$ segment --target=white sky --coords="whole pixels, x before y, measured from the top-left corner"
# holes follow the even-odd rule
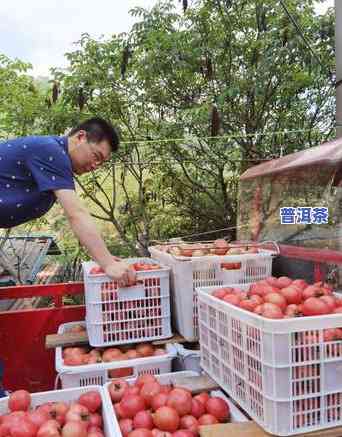
[[[95,39],[102,35],[109,36],[115,33],[128,32],[135,19],[129,15],[129,10],[136,6],[150,8],[157,3],[157,0],[13,0],[0,0],[0,52],[11,58],[17,58],[33,64],[33,75],[49,75],[49,67],[65,67],[67,63],[64,57],[64,53],[71,51],[76,47],[72,44],[79,39],[82,33],[87,32]],[[317,13],[324,13],[327,7],[334,5],[334,0],[327,0],[317,8]],[[174,0],[177,5],[181,7],[178,0]]]

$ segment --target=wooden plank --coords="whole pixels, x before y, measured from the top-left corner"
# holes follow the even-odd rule
[[[176,376],[172,379],[173,384],[190,390],[193,394],[197,394],[204,391],[210,391],[219,389],[218,384],[207,375],[202,375],[198,376],[194,376],[182,377]]]
[[[75,333],[55,334],[51,334],[46,336],[45,345],[46,349],[50,349],[62,346],[63,347],[81,345],[88,345],[89,343],[88,337],[86,331],[81,333]]]
[[[176,334],[172,337],[167,339],[152,341],[152,344],[156,346],[161,345],[169,344],[174,343],[185,343],[187,342],[185,338],[178,334]]]
[[[46,349],[50,349],[62,346],[63,347],[88,344],[88,337],[86,333],[67,333],[63,334],[54,334],[46,336]],[[154,341],[151,343],[156,346],[159,345],[163,345],[171,343],[180,343],[185,342],[185,339],[179,335],[176,335],[170,339]]]
[[[256,423],[251,421],[252,422],[229,424],[221,424],[217,425],[207,426],[200,427],[200,437],[225,437],[229,436],[240,437],[270,437],[271,435],[260,428]],[[342,437],[342,427],[337,427],[330,429],[307,433],[297,434],[298,436],[305,437]]]

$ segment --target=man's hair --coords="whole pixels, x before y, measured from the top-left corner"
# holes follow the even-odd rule
[[[99,117],[94,117],[83,122],[74,128],[69,132],[68,136],[72,136],[81,130],[86,131],[88,141],[91,142],[98,143],[104,140],[108,141],[111,147],[113,152],[117,151],[120,142],[118,133],[112,124],[103,119]]]

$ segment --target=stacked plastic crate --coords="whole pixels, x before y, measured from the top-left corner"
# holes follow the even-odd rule
[[[171,249],[177,246],[157,246],[148,248],[152,257],[170,268],[173,319],[176,330],[188,341],[198,341],[198,309],[196,288],[200,287],[215,286],[226,284],[246,284],[269,277],[272,271],[272,258],[278,252],[276,247],[274,251],[257,248],[257,252],[238,253],[242,245],[231,246],[226,248],[227,255],[218,255],[220,248],[210,255],[198,256],[197,244],[192,251],[189,244],[188,256],[181,255],[186,251],[177,253]]]
[[[152,259],[148,258],[130,258],[125,261],[137,268],[137,284],[131,287],[119,288],[117,283],[105,275],[94,262],[88,262],[83,264],[84,276],[86,312],[86,322],[75,322],[61,325],[59,329],[60,334],[64,333],[76,326],[86,325],[90,345],[101,353],[115,345],[117,349],[132,344],[149,342],[156,340],[172,337],[171,324],[169,280],[169,267],[162,266]],[[125,354],[120,354],[121,360],[117,357],[111,361],[102,361],[91,363],[79,363],[79,365],[71,365],[64,362],[64,355],[61,347],[56,349],[56,370],[58,374],[56,382],[60,379],[63,388],[84,386],[90,384],[98,384],[102,385],[112,378],[114,373],[120,374],[121,369],[125,375],[138,376],[145,373],[156,374],[170,372],[172,360],[176,355],[176,349],[171,345],[167,345],[159,354],[131,359],[125,358]]]
[[[276,320],[268,319],[225,302],[212,295],[216,287],[198,288],[199,308],[199,323],[202,367],[246,412],[268,432],[278,435],[289,435],[332,427],[342,424],[342,381],[340,377],[340,371],[342,364],[342,341],[326,337],[326,333],[342,325],[340,314],[323,315],[318,317],[295,317]],[[250,286],[241,284],[240,289],[247,290]]]

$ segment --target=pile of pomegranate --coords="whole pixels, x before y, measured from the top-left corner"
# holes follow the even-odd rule
[[[131,264],[131,267],[136,271],[147,271],[158,270],[162,267],[158,264],[153,264],[155,263],[150,264],[148,263],[139,262]],[[90,275],[103,274],[105,273],[103,269],[99,266],[96,266],[92,267],[89,273]]]
[[[140,375],[132,385],[123,379],[112,382],[108,387],[109,392],[113,405],[114,411],[119,422],[120,429],[123,437],[198,437],[200,426],[228,422],[230,418],[230,411],[229,406],[225,400],[219,397],[213,397],[204,392],[193,397],[191,392],[183,388],[160,384],[154,375]]]
[[[226,240],[222,239],[218,239],[211,243],[190,243],[174,244],[159,246],[156,247],[161,251],[169,253],[175,256],[193,257],[204,256],[216,256],[248,254],[255,254],[259,253],[259,249],[254,245],[256,244],[247,245],[229,244]]]
[[[280,319],[307,316],[318,316],[332,314],[342,313],[342,299],[334,295],[332,288],[328,283],[319,282],[309,285],[304,279],[297,279],[293,280],[285,276],[277,278],[271,277],[252,284],[247,292],[238,288],[226,287],[222,287],[215,289],[212,293],[213,296],[227,303],[269,319]]]
[[[9,398],[8,405],[9,411],[0,417],[0,437],[104,437],[101,409],[102,405],[102,400],[100,394],[96,391],[89,391],[83,394],[75,401],[70,403],[64,402],[46,402],[35,408],[31,408],[31,397],[30,393],[24,390],[19,390],[12,393]]]
[[[70,366],[77,366],[89,364],[104,363],[129,360],[149,357],[166,355],[167,351],[163,348],[156,347],[148,343],[142,343],[131,347],[127,346],[102,348],[76,347],[65,347],[62,354],[64,364]],[[130,368],[126,368],[124,369],[114,369],[109,371],[109,376],[113,378],[118,378],[132,375],[134,369]]]

